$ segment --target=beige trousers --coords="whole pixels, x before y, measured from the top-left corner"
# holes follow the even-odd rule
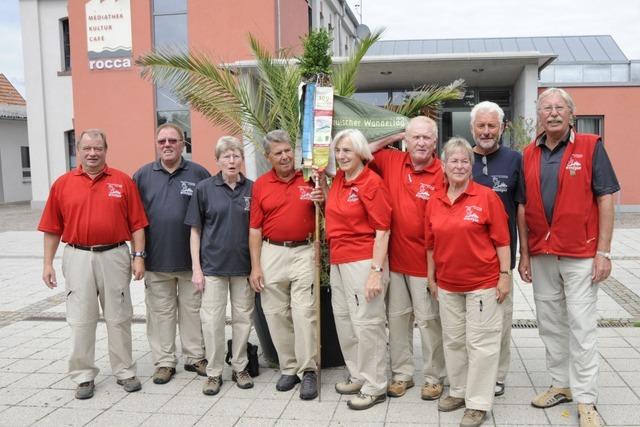
[[[427,279],[423,277],[411,276],[391,271],[388,293],[388,316],[390,355],[392,379],[397,380],[407,381],[413,378],[414,371],[413,344],[414,318],[420,333],[423,358],[423,371],[425,383],[438,384],[442,383],[446,375],[445,364],[442,342],[442,331],[437,300],[433,299],[428,292]]]
[[[491,410],[494,397],[494,390],[498,367],[503,315],[502,304],[497,304],[495,287],[471,292],[447,292],[439,287],[438,291],[443,332],[443,342],[448,376],[450,383],[450,395],[454,397],[465,398],[466,408],[487,411]]]
[[[229,294],[231,304],[232,326],[232,353],[231,364],[234,371],[239,372],[245,370],[248,363],[247,354],[247,344],[252,324],[252,317],[255,301],[255,294],[249,284],[246,276],[227,277],[211,276],[205,276],[206,281],[200,313],[206,350],[208,357],[207,376],[213,377],[222,375],[224,364],[225,354],[227,349],[225,337],[225,320],[227,303]]]
[[[191,281],[192,275],[191,271],[167,273],[146,271],[145,276],[145,297],[147,320],[147,335],[155,366],[176,368],[177,362],[175,342],[177,324],[179,327],[182,355],[186,364],[192,364],[205,358],[204,345],[199,315],[201,296]]]
[[[365,298],[365,285],[370,272],[372,259],[343,264],[331,265],[330,276],[332,292],[332,305],[338,338],[349,374],[353,382],[362,384],[361,393],[377,396],[385,394],[387,387],[386,364],[385,299],[385,292],[388,285],[388,275],[384,275],[383,280],[384,292],[368,303]]]
[[[71,329],[72,351],[69,361],[69,372],[74,382],[79,383],[90,381],[96,377],[99,371],[95,363],[95,346],[96,328],[99,316],[99,308],[101,306],[107,329],[109,357],[113,375],[118,379],[125,379],[135,376],[136,370],[132,357],[131,323],[133,312],[129,287],[131,279],[131,260],[128,246],[124,245],[104,252],[93,252],[76,249],[68,245],[64,248],[62,268],[65,279],[67,321]]]
[[[531,256],[531,266],[534,296],[540,337],[546,347],[547,367],[552,379],[552,385],[559,387],[570,387],[573,395],[573,399],[580,403],[592,404],[596,403],[598,395],[597,381],[599,369],[599,358],[597,348],[597,297],[598,285],[591,280],[593,260],[545,255]]]
[[[500,355],[498,369],[497,381],[504,382],[505,380],[510,366],[511,350],[510,346],[511,342],[511,335],[513,315],[513,274],[510,277],[510,291],[508,295],[502,303],[503,309],[503,322],[501,338]]]
[[[263,271],[265,286],[261,293],[261,302],[271,337],[278,355],[281,373],[288,375],[301,374],[305,371],[314,371],[318,368],[316,362],[317,344],[316,330],[317,312],[314,304],[313,283],[313,272],[314,252],[311,244],[292,248],[283,247],[263,242],[261,254],[261,266]]]

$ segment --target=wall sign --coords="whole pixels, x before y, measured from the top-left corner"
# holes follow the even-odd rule
[[[130,0],[89,0],[85,6],[89,66],[90,70],[121,69],[132,68],[132,45]]]

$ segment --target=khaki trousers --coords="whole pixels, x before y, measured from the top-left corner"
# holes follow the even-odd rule
[[[135,376],[136,368],[132,358],[131,322],[133,313],[129,288],[131,277],[131,260],[128,245],[123,245],[105,252],[93,252],[76,249],[68,245],[64,248],[62,268],[65,279],[67,321],[71,329],[72,351],[69,361],[69,372],[74,382],[79,383],[90,381],[96,377],[99,371],[95,363],[95,346],[96,328],[99,316],[99,305],[102,309],[108,333],[108,352],[113,375],[118,379],[125,379]]]
[[[146,271],[145,276],[145,297],[147,320],[147,335],[155,366],[176,368],[177,363],[175,342],[176,334],[176,326],[179,325],[182,354],[186,364],[192,364],[205,358],[204,345],[199,315],[201,296],[191,281],[192,271],[167,273]]]
[[[444,353],[447,365],[447,372],[450,383],[450,395],[454,397],[465,398],[466,408],[487,411],[491,410],[494,397],[494,390],[498,367],[503,315],[502,304],[497,304],[495,287],[471,292],[447,292],[439,287],[438,291],[443,332]]]
[[[503,324],[501,338],[500,355],[498,369],[497,381],[504,382],[506,378],[510,365],[511,349],[510,345],[511,343],[511,337],[513,314],[513,273],[510,277],[510,291],[508,295],[502,303],[503,309]]]
[[[438,302],[431,297],[428,291],[426,278],[406,275],[401,273],[391,272],[388,293],[388,316],[390,355],[392,379],[406,381],[412,379],[414,374],[413,343],[414,318],[420,333],[423,358],[423,371],[425,383],[438,384],[442,383],[446,374],[444,356],[442,344],[442,331],[439,313]]]
[[[246,276],[227,277],[211,276],[205,276],[206,281],[200,313],[206,350],[208,357],[207,376],[213,377],[222,375],[224,364],[225,354],[227,349],[225,337],[225,320],[228,295],[230,296],[232,320],[232,353],[231,364],[234,371],[239,372],[245,370],[248,363],[247,354],[247,344],[252,324],[252,317],[255,301],[255,294],[249,284]]]
[[[385,394],[387,388],[386,365],[385,298],[385,292],[388,285],[388,274],[383,277],[384,292],[368,303],[365,298],[365,285],[370,272],[372,259],[348,263],[331,265],[330,276],[332,292],[332,306],[338,338],[348,371],[352,382],[362,384],[361,393],[377,396]]]
[[[593,283],[591,279],[593,260],[545,255],[531,256],[531,265],[534,296],[540,337],[546,348],[547,367],[552,379],[552,385],[559,387],[571,387],[573,399],[580,403],[592,404],[596,403],[598,395],[597,381],[599,368],[599,358],[597,348],[597,298],[598,284]]]
[[[261,302],[271,337],[278,355],[281,373],[288,375],[301,374],[305,371],[315,371],[317,367],[316,360],[317,340],[316,333],[317,311],[314,304],[313,283],[313,271],[314,253],[312,245],[307,245],[291,248],[279,246],[263,242],[261,256],[261,265],[264,277],[264,288],[261,293]]]

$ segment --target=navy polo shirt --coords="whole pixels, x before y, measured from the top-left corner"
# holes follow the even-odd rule
[[[191,261],[189,245],[190,233],[190,228],[184,225],[184,218],[192,195],[198,182],[209,177],[209,173],[204,167],[182,158],[180,166],[172,173],[168,173],[159,160],[143,166],[132,176],[138,187],[149,222],[149,226],[145,230],[147,258],[145,264],[146,270],[154,272],[178,272],[191,270]]]
[[[500,198],[508,215],[509,230],[510,234],[511,270],[515,267],[517,240],[517,227],[516,223],[517,205],[525,202],[524,183],[524,177],[522,171],[522,155],[518,152],[501,145],[498,150],[485,156],[474,152],[475,161],[473,167],[473,180],[482,185],[491,188]]]
[[[250,205],[253,182],[242,175],[233,190],[224,182],[221,172],[214,176],[198,183],[190,203],[185,220],[186,225],[201,229],[200,260],[204,276],[249,276],[251,268],[248,241]]]

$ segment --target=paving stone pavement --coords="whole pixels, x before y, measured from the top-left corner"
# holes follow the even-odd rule
[[[144,286],[139,282],[132,282],[132,296],[137,323],[132,326],[134,355],[143,385],[141,392],[128,394],[116,385],[108,362],[106,328],[102,322],[97,328],[96,358],[99,372],[95,398],[80,402],[72,397],[76,385],[66,376],[68,351],[71,345],[68,327],[64,321],[64,284],[58,254],[54,264],[58,272],[59,288],[51,291],[41,283],[42,253],[42,235],[32,231],[38,215],[23,206],[5,208],[0,206],[0,381],[0,426],[193,426],[345,426],[451,425],[458,424],[463,412],[438,413],[436,402],[425,402],[420,399],[421,374],[414,374],[416,385],[404,397],[391,399],[367,411],[351,411],[346,406],[346,398],[335,393],[332,386],[346,376],[344,368],[324,369],[322,373],[322,401],[300,401],[297,388],[288,392],[276,392],[275,387],[279,371],[263,365],[252,390],[239,390],[231,380],[231,369],[224,369],[222,393],[212,398],[201,393],[203,379],[184,371],[180,363],[175,379],[165,385],[154,385],[150,378],[154,370],[145,333]],[[522,425],[559,425],[574,426],[578,424],[576,404],[567,404],[544,410],[532,408],[529,404],[532,397],[550,384],[544,357],[544,348],[535,328],[521,329],[516,326],[534,324],[535,308],[531,287],[516,279],[514,293],[514,325],[512,340],[512,358],[505,395],[497,398],[485,426]],[[601,366],[599,378],[600,394],[598,407],[608,426],[640,426],[640,328],[632,327],[616,328],[602,327],[598,329]],[[627,216],[623,225],[616,227],[613,248],[614,257],[612,278],[603,284],[597,304],[602,325],[609,321],[624,321],[627,325],[640,320],[640,222]],[[419,335],[414,333],[416,373],[422,368]],[[14,220],[18,223],[14,228],[6,224]],[[228,325],[225,333],[230,338],[231,332]],[[253,333],[250,341],[258,341]]]

